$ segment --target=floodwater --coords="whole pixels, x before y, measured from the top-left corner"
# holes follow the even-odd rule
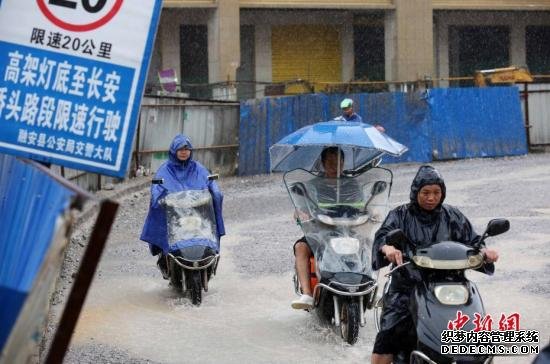
[[[150,256],[146,247],[138,238],[148,204],[147,190],[135,198],[121,200],[122,207],[79,321],[65,362],[116,362],[122,351],[125,362],[188,363],[369,363],[375,331],[371,312],[367,313],[368,324],[360,330],[360,338],[354,346],[343,343],[338,333],[318,320],[315,314],[290,309],[290,301],[295,297],[292,282],[293,267],[292,244],[301,234],[292,221],[292,209],[278,175],[247,178],[230,178],[220,181],[225,194],[224,213],[228,235],[222,239],[222,256],[217,276],[213,279],[200,307],[193,307],[188,299],[171,289],[155,267],[156,258]],[[488,245],[498,250],[501,256],[495,275],[490,277],[474,272],[469,275],[481,292],[487,311],[497,323],[501,314],[521,313],[521,329],[539,330],[543,347],[550,337],[550,318],[547,307],[550,302],[550,252],[550,154],[514,158],[488,159],[434,163],[447,181],[447,202],[460,208],[471,220],[479,234],[492,217],[507,217],[511,222],[511,231],[488,241]],[[395,174],[391,206],[407,202],[410,183],[419,165],[404,164],[389,166]],[[496,357],[495,363],[531,363],[533,356]]]

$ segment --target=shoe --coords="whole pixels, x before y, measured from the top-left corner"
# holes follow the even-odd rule
[[[168,271],[167,262],[166,256],[165,256],[162,254],[160,254],[157,262],[157,266],[159,269],[162,275],[165,280],[169,279],[169,275]]]
[[[291,306],[294,309],[309,310],[313,308],[314,306],[314,300],[312,296],[307,295],[303,294],[304,295],[301,295],[299,299],[292,301]]]

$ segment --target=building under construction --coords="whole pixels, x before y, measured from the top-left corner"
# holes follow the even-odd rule
[[[149,80],[150,87],[158,84],[157,71],[174,68],[184,91],[195,97],[216,97],[216,90],[211,84],[237,82],[239,98],[262,97],[270,84],[304,80],[315,89],[321,84],[355,81],[407,81],[445,79],[456,77],[473,76],[476,70],[502,67],[513,65],[526,67],[534,74],[550,74],[550,0],[278,0],[165,0]],[[196,86],[210,84],[208,89]],[[442,81],[439,85],[448,86],[448,82]]]

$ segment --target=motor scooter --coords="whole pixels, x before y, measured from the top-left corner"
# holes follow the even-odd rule
[[[211,193],[207,190],[186,190],[167,194],[159,202],[164,209],[166,216],[168,234],[169,252],[161,256],[159,262],[159,268],[172,287],[185,294],[189,294],[193,305],[200,305],[202,301],[202,291],[207,292],[210,279],[216,274],[217,269],[220,258],[219,251],[219,242],[216,232],[216,222],[212,200]],[[163,179],[153,179],[152,184],[163,184]]]
[[[284,174],[284,182],[296,210],[297,221],[314,256],[310,260],[310,281],[314,299],[314,309],[323,320],[330,322],[339,330],[342,338],[351,345],[358,340],[359,327],[366,324],[366,310],[373,307],[376,295],[377,283],[371,268],[371,253],[374,234],[386,216],[393,175],[389,169],[375,167],[354,175],[335,178],[329,178],[301,169],[290,170]],[[294,275],[294,283],[296,294],[303,293],[296,275]]]
[[[462,363],[475,364],[480,363],[487,364],[492,362],[492,355],[462,355],[442,354],[441,349],[443,344],[441,336],[443,331],[448,329],[448,323],[457,317],[457,312],[461,311],[463,315],[473,318],[461,330],[470,331],[474,329],[473,319],[476,313],[485,318],[485,310],[480,293],[476,285],[466,277],[465,272],[471,269],[481,269],[484,264],[484,257],[480,249],[487,237],[501,234],[509,230],[509,221],[505,219],[493,219],[488,224],[486,230],[479,241],[470,246],[454,241],[442,241],[428,246],[415,249],[402,230],[398,229],[389,232],[386,238],[386,244],[391,245],[402,251],[405,262],[390,270],[383,294],[387,294],[393,274],[400,269],[413,283],[409,307],[415,330],[410,332],[411,337],[416,337],[416,348],[410,353],[400,352],[394,359],[394,363],[420,363],[439,364]],[[380,329],[380,317],[383,307],[383,298],[377,301],[374,311],[377,329]]]

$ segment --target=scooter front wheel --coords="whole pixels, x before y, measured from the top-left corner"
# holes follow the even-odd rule
[[[182,284],[183,276],[182,268],[176,263],[174,259],[170,258],[169,261],[169,279],[170,283],[174,289],[179,290],[177,291],[182,290],[183,286]]]
[[[202,280],[201,273],[198,271],[194,271],[191,275],[189,287],[192,303],[197,306],[201,304],[202,300]]]
[[[343,339],[347,342],[352,345],[357,341],[359,332],[360,322],[360,308],[358,302],[345,302],[341,305],[340,316],[340,325],[341,335]]]

